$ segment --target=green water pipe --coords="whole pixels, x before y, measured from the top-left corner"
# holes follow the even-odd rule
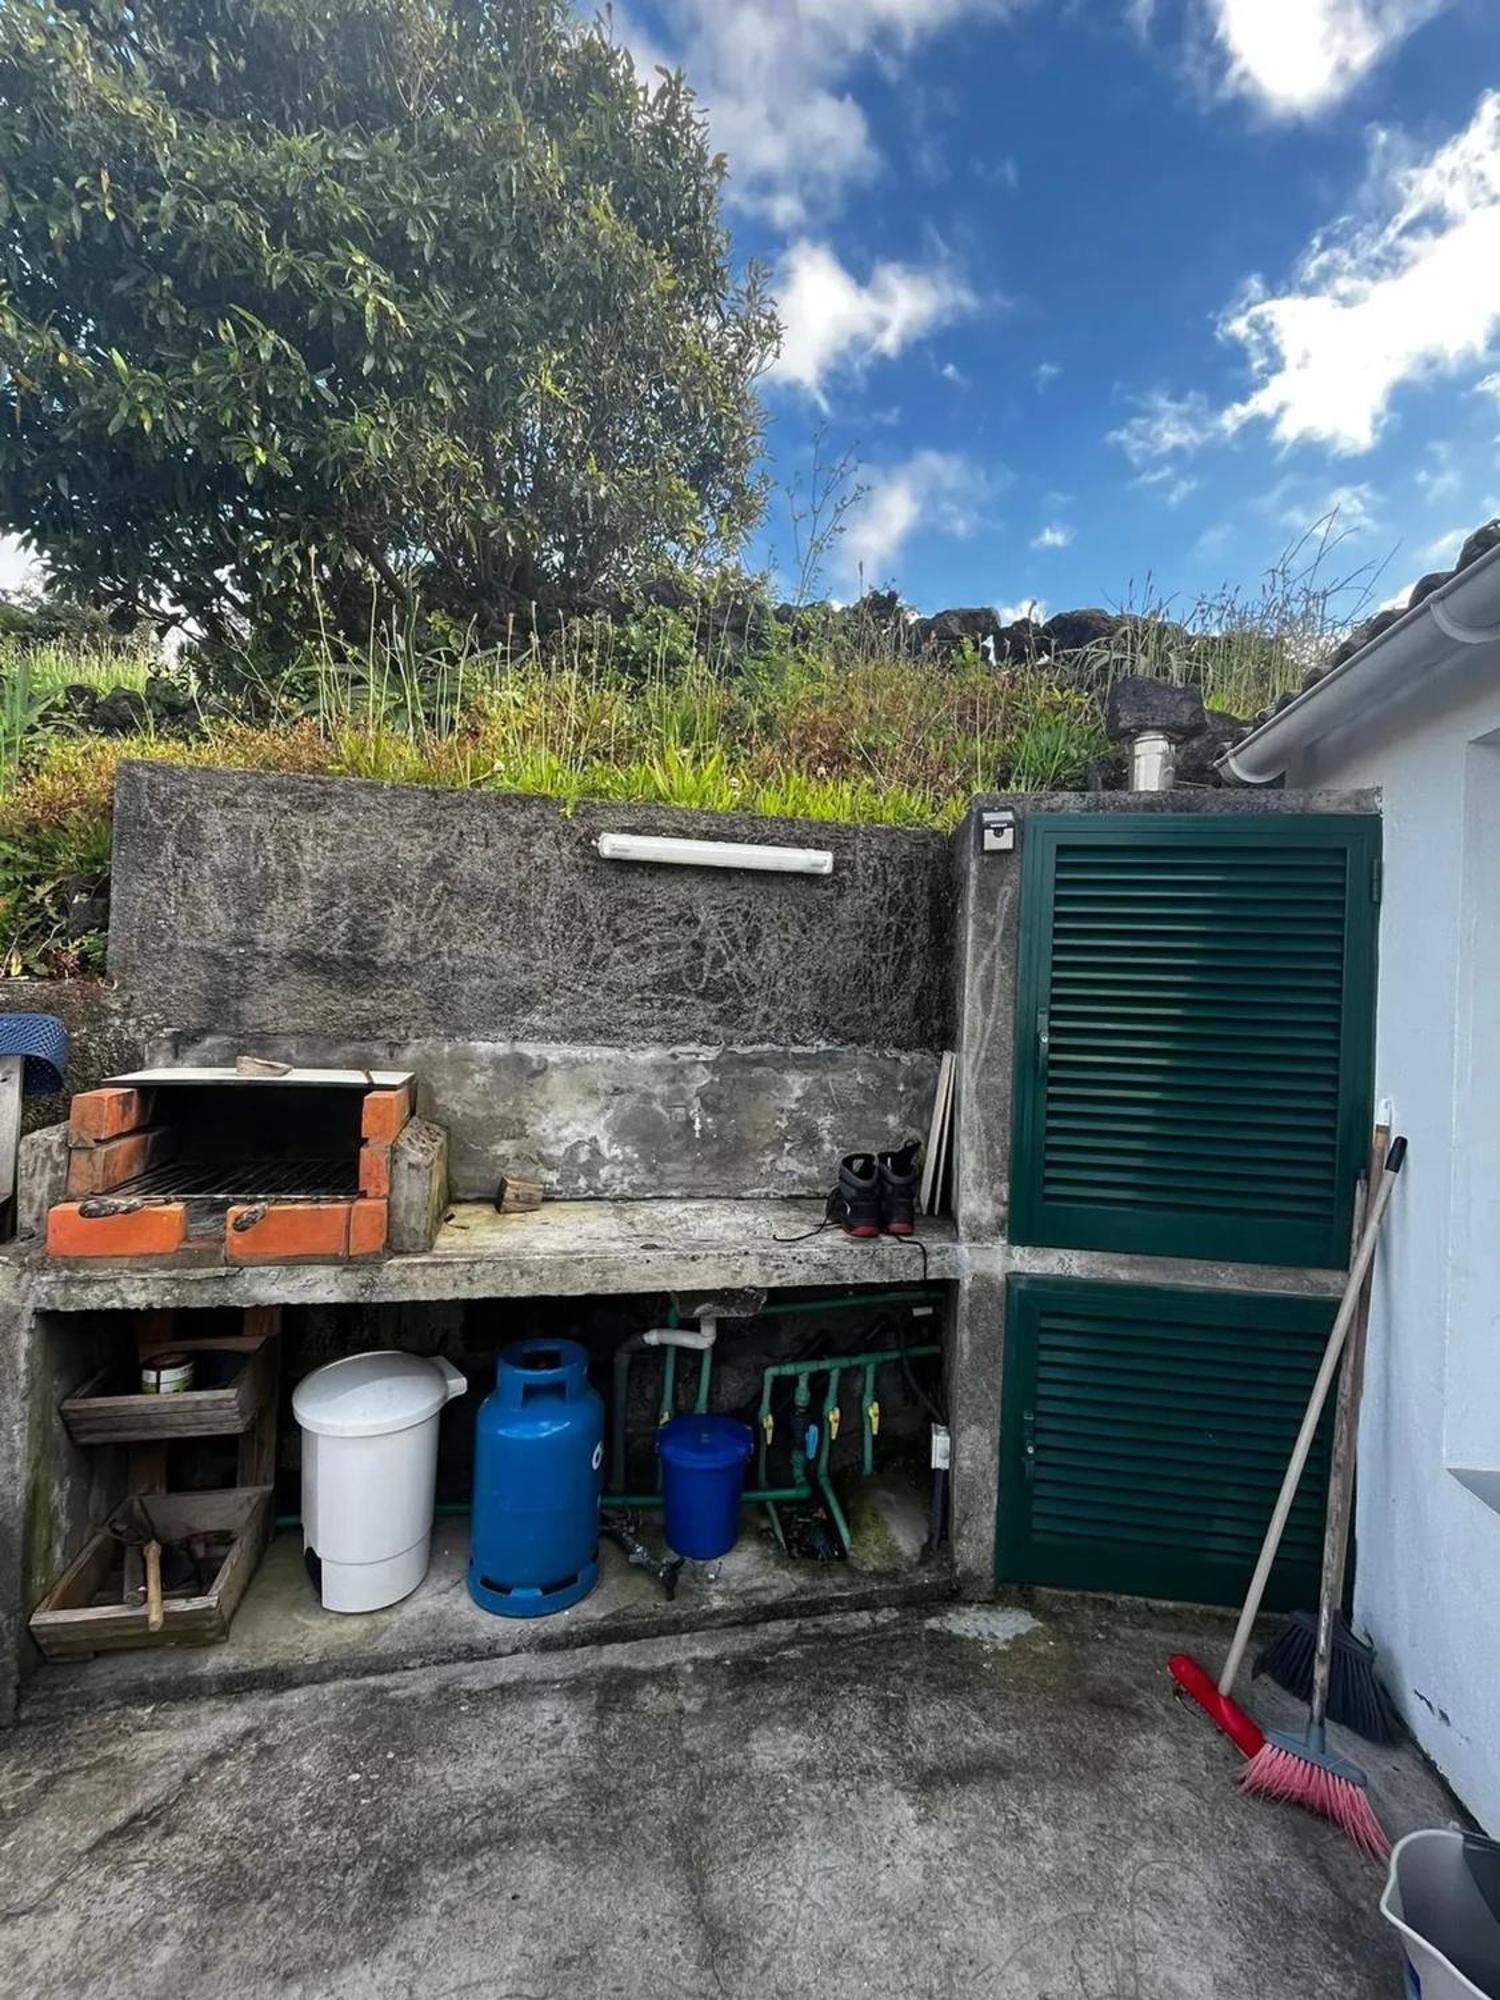
[[[821,1437],[815,1467],[815,1475],[846,1554],[850,1551],[852,1537],[846,1517],[833,1491],[829,1469],[829,1460],[838,1422],[840,1377],[844,1371],[843,1365],[835,1365],[829,1369],[829,1379],[822,1412]]]
[[[874,1475],[874,1439],[878,1425],[878,1404],[875,1393],[876,1383],[876,1364],[867,1361],[864,1368],[863,1391],[861,1410],[862,1457],[862,1476],[867,1479]]]
[[[744,1505],[768,1505],[780,1502],[808,1501],[815,1497],[815,1490],[810,1482],[799,1487],[749,1488],[743,1491],[741,1498]],[[661,1507],[664,1502],[662,1494],[623,1494],[605,1493],[601,1495],[600,1507],[642,1510]]]
[[[808,1315],[846,1309],[909,1303],[928,1303],[936,1305],[943,1302],[943,1292],[933,1289],[910,1291],[885,1291],[854,1295],[844,1298],[808,1300],[776,1300],[763,1305],[753,1318],[760,1318],[795,1313]]]

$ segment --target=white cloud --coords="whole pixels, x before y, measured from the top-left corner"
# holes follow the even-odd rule
[[[1133,484],[1152,492],[1170,508],[1176,508],[1197,489],[1200,483],[1197,478],[1182,472],[1171,464],[1160,464],[1139,473]]]
[[[1073,541],[1075,534],[1073,527],[1067,524],[1054,522],[1046,524],[1031,540],[1029,545],[1032,550],[1050,550],[1067,548]]]
[[[1474,385],[1476,393],[1487,395],[1500,405],[1500,371],[1485,376]]]
[[[883,582],[908,539],[918,527],[962,539],[973,533],[979,521],[976,505],[988,488],[984,475],[959,453],[923,449],[895,466],[869,472],[866,491],[849,517],[839,549],[839,565],[851,578],[862,577],[866,587]]]
[[[916,340],[970,311],[976,302],[966,283],[947,266],[918,267],[886,261],[875,266],[867,283],[860,284],[827,245],[801,240],[792,245],[782,263],[775,288],[783,329],[782,348],[768,376],[818,395],[827,377],[842,370],[857,371],[875,358],[894,358]]]
[[[1260,510],[1274,519],[1278,525],[1301,535],[1327,522],[1336,536],[1361,536],[1382,531],[1382,498],[1370,482],[1346,483],[1329,487],[1313,484],[1304,478],[1294,476],[1283,479],[1257,502]]]
[[[1414,482],[1429,505],[1459,491],[1462,484],[1461,474],[1454,462],[1452,446],[1443,440],[1428,445],[1428,462],[1417,469],[1413,476]]]
[[[1433,569],[1451,567],[1470,531],[1469,527],[1458,527],[1439,535],[1418,551],[1419,560]]]
[[[1233,541],[1236,533],[1235,525],[1228,521],[1217,521],[1202,530],[1193,544],[1192,551],[1194,558],[1201,561],[1211,559],[1223,553]]]
[[[970,386],[970,378],[959,369],[951,360],[942,365],[939,371],[942,378],[954,386],[964,390]]]
[[[1105,441],[1119,446],[1136,469],[1146,474],[1159,461],[1192,451],[1222,432],[1222,419],[1200,391],[1177,398],[1159,388],[1137,398],[1137,413],[1119,428],[1107,434]]]
[[[1386,179],[1382,216],[1316,237],[1298,265],[1292,287],[1275,295],[1256,283],[1221,323],[1221,334],[1245,345],[1257,386],[1247,398],[1223,414],[1227,428],[1264,420],[1283,445],[1314,439],[1346,453],[1368,450],[1381,434],[1395,389],[1407,381],[1482,361],[1500,329],[1500,91],[1482,95],[1470,125],[1424,161],[1402,167]]]
[[[1044,393],[1050,385],[1062,372],[1060,365],[1049,361],[1044,361],[1039,364],[1034,372],[1034,384],[1038,394]]]
[[[1013,603],[995,606],[997,620],[1002,625],[1009,625],[1029,618],[1039,624],[1045,623],[1048,616],[1048,607],[1044,601],[1036,598],[1029,598]]]
[[[33,552],[16,535],[2,535],[0,539],[0,595],[8,595],[38,584],[41,576],[40,566]]]
[[[1445,6],[1447,0],[1208,0],[1212,31],[1226,69],[1228,87],[1252,97],[1277,116],[1308,116],[1341,100],[1389,52]],[[1151,7],[1137,3],[1129,10],[1136,25],[1150,19]]]
[[[713,143],[729,156],[729,198],[787,230],[804,225],[809,216],[834,212],[850,188],[869,181],[879,171],[880,157],[868,119],[849,88],[858,70],[873,63],[895,78],[918,45],[954,25],[1004,18],[1025,0],[755,0],[659,0],[660,37],[650,37],[616,7],[616,33],[647,77],[656,65],[681,64],[708,112]]]

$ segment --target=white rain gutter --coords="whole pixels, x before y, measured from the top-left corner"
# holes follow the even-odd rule
[[[1420,604],[1254,729],[1217,762],[1242,783],[1264,786],[1282,775],[1298,753],[1322,738],[1371,715],[1387,700],[1409,690],[1414,679],[1440,669],[1475,645],[1500,644],[1500,547],[1496,547],[1444,583]]]

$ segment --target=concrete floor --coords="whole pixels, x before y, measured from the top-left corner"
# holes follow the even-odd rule
[[[13,1995],[312,2000],[513,2000],[890,1995],[896,2000],[1397,2000],[1399,1963],[1376,1910],[1382,1876],[1323,1823],[1236,1794],[1237,1754],[1169,1690],[1162,1661],[1179,1644],[1216,1658],[1226,1629],[1218,1620],[1075,1602],[1028,1609],[962,1606],[862,1612],[426,1670],[218,1700],[193,1699],[27,1721],[0,1744],[0,1990]],[[1369,1752],[1374,1796],[1392,1834],[1450,1818],[1453,1807],[1415,1755]]]

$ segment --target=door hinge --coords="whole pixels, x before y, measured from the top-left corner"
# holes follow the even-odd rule
[[[1383,857],[1376,856],[1371,861],[1371,902],[1378,907],[1382,902],[1383,881]]]

